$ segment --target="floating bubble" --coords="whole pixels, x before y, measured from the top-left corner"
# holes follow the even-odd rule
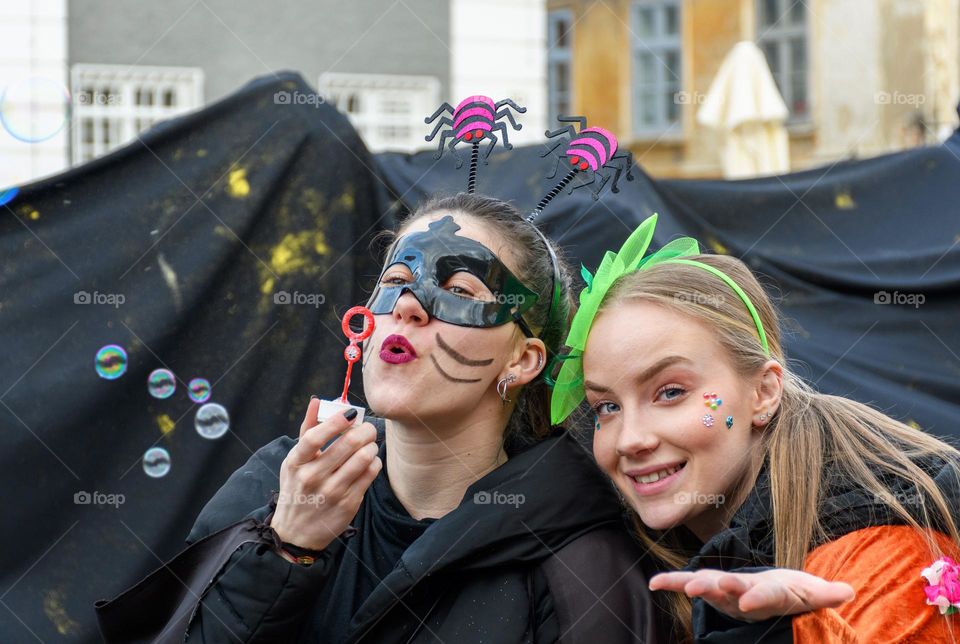
[[[12,187],[7,189],[0,191],[0,206],[3,206],[9,203],[16,197],[19,192],[19,187]]]
[[[148,390],[151,396],[160,399],[166,399],[174,394],[176,387],[176,380],[172,371],[160,368],[151,372],[148,378]]]
[[[188,394],[191,400],[198,403],[203,403],[208,401],[212,395],[211,386],[208,380],[201,378],[193,378],[188,384]]]
[[[170,471],[171,465],[170,456],[166,449],[159,447],[154,447],[147,450],[143,457],[143,469],[146,474],[153,478],[159,478],[164,476]]]
[[[19,140],[29,143],[34,143],[50,139],[63,129],[65,123],[69,120],[71,99],[69,91],[64,85],[50,78],[40,77],[31,77],[6,85],[0,96],[0,121],[7,132]]]
[[[98,350],[95,359],[95,366],[97,374],[102,378],[112,380],[119,378],[126,373],[128,362],[128,357],[126,352],[121,346],[114,344],[109,344]]]
[[[213,440],[221,437],[229,430],[229,416],[227,410],[222,406],[216,403],[207,403],[198,409],[195,419],[195,426],[196,430],[201,437]]]

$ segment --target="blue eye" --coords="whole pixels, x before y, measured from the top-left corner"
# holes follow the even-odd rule
[[[665,401],[672,401],[681,398],[687,391],[681,387],[674,385],[669,385],[660,389],[657,393],[657,397],[659,400],[662,396]]]
[[[619,410],[619,406],[614,403],[607,401],[602,401],[592,406],[593,411],[598,415],[602,416],[611,413],[615,413],[615,411]],[[610,409],[611,405],[614,409]]]

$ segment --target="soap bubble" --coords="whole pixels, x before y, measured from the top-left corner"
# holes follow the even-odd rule
[[[211,386],[208,380],[201,378],[193,378],[188,384],[188,394],[191,400],[198,403],[203,403],[208,401],[212,395]]]
[[[161,368],[151,372],[148,378],[148,390],[151,396],[160,399],[166,399],[174,394],[176,387],[176,380],[174,375],[171,370]]]
[[[128,357],[126,352],[121,346],[114,344],[110,344],[104,346],[98,350],[95,359],[95,366],[97,374],[102,378],[112,380],[119,378],[126,373],[128,362]]]
[[[170,456],[166,449],[159,447],[154,447],[147,450],[143,457],[143,469],[146,474],[153,478],[159,478],[164,476],[170,471],[171,465]]]
[[[12,187],[4,190],[0,190],[0,206],[3,206],[11,202],[18,194],[20,189],[17,187]]]
[[[221,405],[214,403],[207,403],[198,409],[195,419],[195,426],[196,430],[201,437],[213,440],[221,437],[229,430],[229,416],[227,410]]]
[[[71,98],[68,90],[64,85],[50,78],[42,77],[30,77],[5,86],[0,95],[0,122],[9,133],[18,140],[30,143],[40,142],[51,138],[61,131],[69,118]]]

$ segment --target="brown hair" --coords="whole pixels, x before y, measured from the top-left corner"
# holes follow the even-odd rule
[[[568,328],[573,307],[570,272],[557,247],[549,241],[557,257],[560,274],[560,296],[557,310],[549,311],[553,297],[554,271],[548,250],[533,224],[524,220],[519,210],[510,203],[492,197],[474,193],[459,193],[453,196],[432,198],[421,204],[401,222],[396,232],[390,235],[395,238],[401,234],[404,228],[418,219],[443,211],[476,219],[496,235],[513,260],[514,272],[523,284],[538,294],[537,302],[523,316],[533,332],[544,342],[547,350],[546,361],[541,375],[523,387],[516,396],[517,403],[509,420],[504,436],[508,452],[515,451],[541,440],[550,434],[549,391],[542,377],[547,371],[551,359],[559,350]]]
[[[725,350],[735,371],[745,377],[754,377],[771,357],[783,365],[783,390],[779,407],[763,433],[760,445],[770,473],[775,566],[802,569],[808,550],[828,537],[817,510],[828,479],[864,491],[925,537],[934,558],[943,555],[928,530],[941,530],[960,543],[960,535],[948,501],[929,473],[917,464],[927,459],[948,463],[960,481],[960,452],[951,445],[895,420],[863,404],[841,397],[818,393],[788,369],[781,342],[779,316],[762,286],[744,263],[730,256],[704,255],[687,258],[713,266],[730,276],[747,294],[761,319],[771,354],[764,353],[755,324],[742,300],[719,278],[700,267],[668,262],[623,276],[610,290],[597,315],[624,302],[643,301],[654,303],[707,324]],[[676,533],[650,531],[634,514],[634,522],[642,542],[667,568],[684,568],[689,557]],[[669,601],[676,631],[691,639],[691,601],[683,594],[670,594]],[[918,511],[910,512],[883,481],[888,477],[916,484]],[[748,489],[739,489],[729,498],[743,498]],[[753,486],[753,481],[745,481],[743,487]]]

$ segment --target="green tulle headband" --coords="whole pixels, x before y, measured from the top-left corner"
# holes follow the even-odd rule
[[[647,269],[657,264],[672,263],[686,264],[704,269],[722,279],[742,300],[755,323],[764,352],[769,356],[769,348],[761,320],[754,306],[747,295],[735,281],[723,272],[708,264],[684,258],[700,254],[699,246],[696,240],[686,237],[671,241],[654,254],[644,257],[652,239],[658,215],[654,214],[641,224],[626,240],[618,253],[607,251],[595,274],[591,275],[585,267],[581,267],[581,273],[587,286],[580,292],[578,309],[565,343],[572,351],[554,359],[563,363],[556,379],[544,377],[553,388],[551,399],[551,422],[558,425],[578,406],[585,396],[583,385],[582,356],[593,321],[607,293],[616,280],[626,274]]]

